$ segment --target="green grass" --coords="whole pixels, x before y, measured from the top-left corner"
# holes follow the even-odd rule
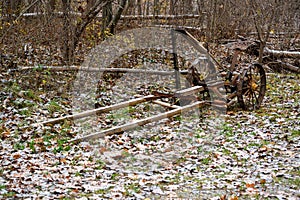
[[[135,193],[140,193],[141,189],[140,190],[140,185],[137,183],[132,183],[124,186],[125,190],[124,195],[127,196],[131,196],[133,191]]]
[[[234,132],[232,127],[228,124],[225,123],[221,128],[220,126],[221,132],[221,134],[223,134],[228,137],[230,137],[234,136]]]
[[[199,161],[204,165],[207,165],[211,163],[212,162],[211,157],[206,157],[208,158],[204,158]]]
[[[111,180],[117,181],[118,179],[119,176],[120,178],[120,174],[118,173],[112,173],[111,178]]]
[[[50,101],[47,107],[47,109],[49,112],[49,113],[53,114],[51,113],[57,112],[61,110],[61,107],[58,102],[57,102],[53,100],[51,101]]]
[[[25,145],[21,143],[15,143],[13,146],[14,150],[24,150],[25,149]]]

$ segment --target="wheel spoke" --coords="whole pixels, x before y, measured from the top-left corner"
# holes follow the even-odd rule
[[[244,85],[239,89],[240,91],[238,98],[240,104],[246,109],[246,108],[251,109],[255,109],[259,108],[260,105],[264,96],[266,87],[266,78],[264,70],[261,65],[256,64],[251,66],[245,71],[244,72],[242,78],[242,83],[240,84]]]

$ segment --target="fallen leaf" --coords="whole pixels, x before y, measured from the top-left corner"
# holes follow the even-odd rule
[[[228,199],[231,200],[238,200],[238,197],[236,196],[232,196]]]
[[[255,187],[255,183],[246,183],[246,187],[249,188],[254,188]]]
[[[22,156],[19,154],[14,154],[13,157],[14,159],[18,159]]]
[[[260,182],[260,184],[265,184],[266,182],[266,180],[265,179],[261,179]]]

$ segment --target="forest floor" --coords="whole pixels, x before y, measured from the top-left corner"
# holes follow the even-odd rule
[[[190,115],[165,120],[116,135],[110,136],[90,142],[82,142],[78,144],[71,144],[66,141],[92,130],[76,121],[72,122],[66,121],[60,124],[31,127],[27,125],[72,113],[72,96],[68,93],[76,76],[76,72],[54,72],[37,68],[32,70],[18,71],[10,70],[1,72],[0,111],[0,197],[10,199],[22,198],[27,199],[35,198],[42,199],[206,199],[300,199],[300,191],[300,74],[267,73],[267,92],[261,108],[251,112],[233,108],[219,116],[203,111],[201,117],[190,119]],[[129,112],[138,111],[134,115],[139,117],[149,110],[146,105],[141,108],[106,115],[96,116],[97,122],[108,127],[115,125],[113,120],[131,120],[125,117]]]

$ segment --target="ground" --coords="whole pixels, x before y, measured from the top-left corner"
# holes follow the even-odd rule
[[[1,72],[1,95],[0,132],[1,136],[0,157],[0,197],[10,199],[20,198],[59,199],[170,199],[178,198],[187,199],[299,199],[300,177],[300,153],[300,113],[300,74],[283,74],[267,72],[267,93],[261,108],[251,112],[233,108],[219,117],[208,111],[203,113],[202,118],[190,119],[191,115],[172,118],[137,129],[90,142],[75,144],[67,143],[70,139],[79,137],[86,129],[73,122],[66,121],[56,125],[32,126],[28,125],[71,113],[71,99],[68,95],[69,82],[74,79],[74,73],[66,72],[53,72],[37,68],[21,72],[10,70]],[[103,127],[114,125],[111,119],[118,119],[119,113],[114,113],[110,119],[110,114],[97,116]],[[143,114],[148,110],[143,107]]]

